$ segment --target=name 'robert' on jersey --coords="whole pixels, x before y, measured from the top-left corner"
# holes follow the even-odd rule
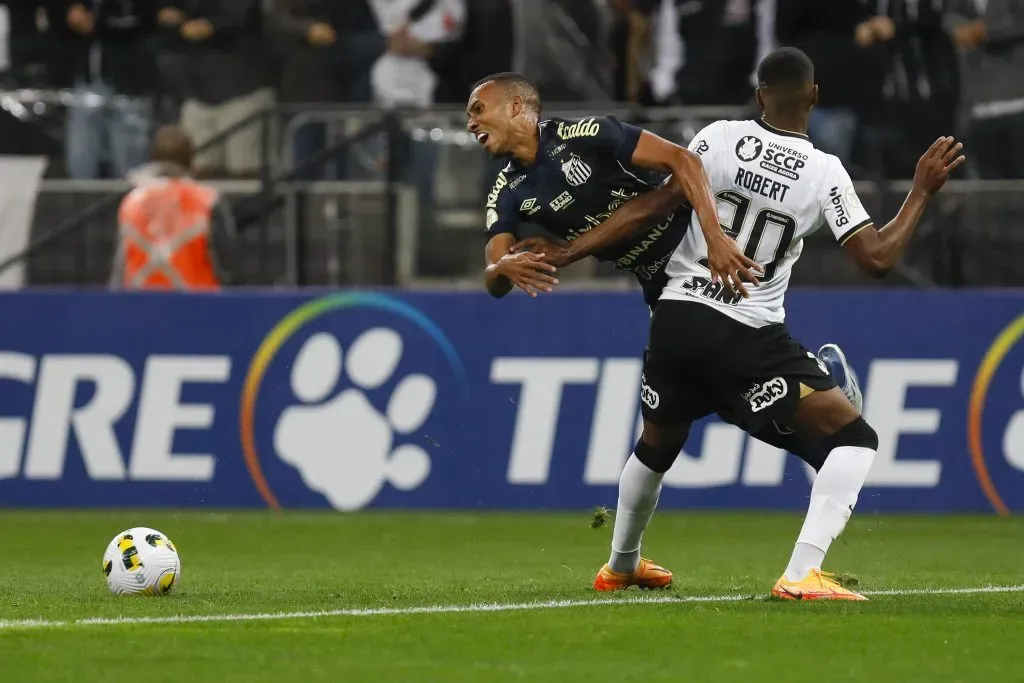
[[[872,223],[855,192],[851,179],[837,157],[816,150],[805,135],[775,129],[760,121],[718,121],[702,129],[691,142],[689,149],[701,157],[709,177],[723,228],[747,255],[765,268],[758,287],[748,287],[749,298],[731,295],[718,283],[712,283],[707,265],[707,248],[701,229],[689,229],[669,262],[667,272],[670,280],[661,298],[701,301],[741,322],[756,327],[784,321],[784,297],[793,267],[802,250],[804,238],[827,224],[840,245]]]
[[[538,225],[559,238],[570,241],[608,219],[625,202],[657,187],[670,176],[634,167],[631,160],[642,130],[612,117],[590,117],[576,120],[554,118],[540,122],[538,153],[533,166],[523,166],[512,160],[498,175],[486,199],[486,225],[488,237],[509,232],[518,238],[521,222]],[[659,225],[646,233],[597,255],[598,260],[613,262],[618,268],[633,272],[644,281],[660,273],[688,225],[689,210],[682,209],[675,212]]]

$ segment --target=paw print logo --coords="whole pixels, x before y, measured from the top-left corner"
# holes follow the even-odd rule
[[[427,421],[435,404],[437,389],[434,381],[424,374],[410,374],[397,382],[382,412],[368,399],[367,392],[381,388],[393,378],[403,353],[403,341],[399,334],[388,328],[373,328],[361,334],[344,354],[338,339],[328,333],[318,333],[307,340],[298,353],[291,371],[291,389],[300,403],[286,408],[281,414],[274,430],[274,447],[280,459],[295,468],[308,488],[322,494],[337,510],[354,510],[362,508],[374,499],[386,483],[405,491],[416,489],[429,475],[431,464],[428,454],[421,447],[409,443],[396,445],[395,441],[410,437]],[[345,388],[332,398],[328,398],[345,376]]]

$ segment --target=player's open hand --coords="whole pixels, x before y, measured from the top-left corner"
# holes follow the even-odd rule
[[[551,266],[562,267],[570,264],[574,261],[570,256],[569,244],[565,242],[558,242],[543,236],[538,236],[519,241],[510,248],[510,253],[517,253],[525,250],[535,255],[543,257],[543,261]]]
[[[918,161],[914,177],[914,188],[928,195],[934,194],[942,188],[951,173],[965,161],[966,157],[960,153],[963,148],[963,144],[955,141],[954,137],[946,136],[937,139]]]
[[[498,272],[532,297],[536,297],[539,292],[550,293],[558,282],[554,275],[556,267],[544,261],[545,253],[536,253],[524,252],[505,255],[493,266]]]
[[[758,276],[763,274],[763,268],[754,261],[743,254],[734,241],[722,232],[720,236],[708,240],[708,262],[713,282],[721,281],[728,291],[734,295],[739,294],[746,298],[750,296],[743,282],[747,281],[755,286],[759,284]]]

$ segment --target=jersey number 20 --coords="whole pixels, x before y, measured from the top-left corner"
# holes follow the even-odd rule
[[[777,265],[791,245],[797,226],[795,218],[769,208],[762,209],[754,217],[750,230],[747,234],[745,248],[739,237],[744,232],[745,222],[751,201],[749,197],[731,190],[725,190],[715,195],[718,199],[734,206],[735,211],[730,225],[722,224],[723,231],[743,248],[745,257],[755,260],[768,226],[772,225],[781,229],[778,244],[770,261],[764,264],[764,276],[758,279],[763,283],[771,281],[775,277]],[[703,267],[708,269],[709,263],[706,257],[697,262]]]

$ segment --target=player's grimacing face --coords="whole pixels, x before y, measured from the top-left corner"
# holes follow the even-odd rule
[[[509,133],[510,125],[507,101],[502,90],[491,83],[485,83],[474,90],[470,97],[466,111],[468,119],[467,129],[493,158],[505,154],[510,146]]]

